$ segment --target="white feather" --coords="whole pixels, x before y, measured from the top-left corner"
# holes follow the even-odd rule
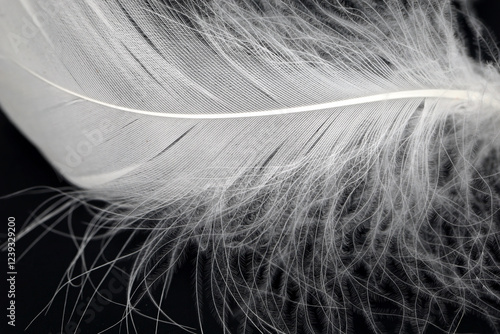
[[[412,287],[393,281],[402,294],[388,298],[401,306],[400,322],[420,328],[430,322],[404,291],[421,294],[424,305],[441,304],[440,296],[421,277],[421,266],[428,266],[435,284],[444,288],[443,300],[471,310],[482,311],[492,323],[498,323],[498,315],[470,295],[480,294],[478,284],[490,286],[494,269],[483,255],[487,245],[497,239],[499,226],[494,216],[499,204],[491,177],[500,170],[481,170],[480,166],[498,151],[499,100],[500,77],[497,63],[479,63],[471,59],[461,41],[450,1],[425,0],[400,2],[395,0],[339,2],[278,0],[268,1],[211,0],[206,2],[165,0],[63,1],[1,0],[0,32],[0,101],[8,116],[70,182],[87,190],[81,193],[85,199],[104,199],[111,204],[89,230],[89,237],[112,226],[112,231],[151,229],[149,237],[137,254],[131,276],[129,311],[134,307],[133,285],[143,283],[147,292],[151,282],[165,277],[166,287],[185,244],[193,241],[209,259],[212,290],[223,301],[217,309],[224,324],[232,299],[244,313],[246,322],[263,332],[295,332],[299,328],[279,310],[287,301],[286,286],[295,286],[298,297],[295,306],[305,329],[311,330],[309,298],[318,293],[326,333],[350,331],[344,309],[361,308],[374,330],[381,331],[377,316],[370,306],[370,294],[382,294],[379,281],[395,279],[389,269],[391,260],[396,258]],[[234,257],[244,250],[257,257],[247,273],[252,279],[240,277]],[[490,210],[479,214],[473,210],[476,182],[489,201]],[[475,277],[460,276],[461,268],[446,257],[450,251],[467,260],[464,271],[479,270]],[[445,245],[440,227],[450,224],[458,241],[455,246]],[[362,279],[360,298],[347,297],[342,284],[355,284]],[[274,292],[270,282],[280,269],[284,271],[281,286]],[[477,259],[468,255],[469,245],[477,243],[483,251]],[[361,264],[374,274],[361,279],[353,272]],[[157,276],[149,271],[161,262],[172,263]],[[442,176],[443,160],[451,161],[450,177]],[[362,238],[355,234],[362,226],[369,232]],[[456,319],[451,319],[450,331],[457,326]],[[488,296],[498,298],[497,289]]]

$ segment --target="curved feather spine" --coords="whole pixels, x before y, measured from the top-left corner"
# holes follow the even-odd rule
[[[500,100],[493,97],[492,95],[479,92],[462,90],[430,89],[413,90],[384,93],[348,99],[313,105],[280,109],[249,112],[237,112],[228,114],[216,113],[195,115],[191,114],[183,114],[160,112],[155,112],[124,107],[100,101],[67,89],[52,82],[40,75],[20,64],[16,64],[24,69],[37,78],[58,89],[73,96],[89,102],[118,110],[141,115],[170,118],[203,120],[206,119],[220,119],[241,118],[260,117],[282,115],[337,108],[340,108],[353,105],[402,99],[425,98],[447,99],[457,101],[479,102],[486,105],[500,110]]]

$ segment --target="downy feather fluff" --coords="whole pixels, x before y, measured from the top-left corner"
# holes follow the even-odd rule
[[[478,22],[469,17],[474,39],[495,59],[489,62],[470,59],[457,23],[457,8],[449,0],[269,0],[86,0],[68,1],[0,0],[0,102],[6,114],[62,175],[79,189],[33,222],[24,234],[77,203],[100,199],[108,203],[90,223],[73,267],[85,253],[86,244],[96,236],[111,238],[122,233],[147,234],[144,243],[106,264],[110,268],[122,259],[132,261],[122,332],[142,332],[130,324],[138,315],[137,302],[149,298],[160,305],[186,249],[194,246],[198,255],[196,267],[197,301],[207,295],[226,332],[235,318],[239,324],[236,332],[275,333],[352,333],[354,314],[361,314],[375,333],[388,332],[383,319],[392,319],[395,332],[419,333],[430,327],[453,333],[466,313],[480,314],[497,332],[500,318],[499,181],[500,76],[496,50],[482,38]],[[156,322],[169,321],[168,315],[158,312]]]

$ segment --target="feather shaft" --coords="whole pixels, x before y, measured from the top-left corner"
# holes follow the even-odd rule
[[[71,95],[89,102],[122,111],[137,114],[149,116],[180,119],[230,119],[273,116],[300,113],[338,108],[349,106],[394,100],[426,98],[446,99],[460,101],[480,102],[485,105],[500,109],[500,101],[492,96],[481,92],[462,90],[432,89],[407,90],[371,95],[325,103],[296,107],[248,112],[226,113],[198,114],[188,114],[156,112],[125,107],[104,102],[67,89],[45,78],[39,74],[29,69],[21,64],[16,63],[22,68],[37,78],[54,87]]]

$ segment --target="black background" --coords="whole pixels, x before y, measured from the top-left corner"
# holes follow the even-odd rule
[[[16,295],[17,314],[15,329],[6,326],[7,289],[5,284],[6,268],[6,253],[1,254],[2,271],[0,288],[1,312],[0,333],[61,333],[61,312],[64,308],[64,293],[60,294],[47,314],[41,314],[26,331],[26,326],[50,301],[76,251],[74,243],[69,239],[53,233],[49,233],[39,240],[35,247],[17,262]],[[6,225],[8,216],[15,216],[18,230],[24,225],[28,218],[42,202],[55,194],[47,188],[65,188],[70,187],[47,163],[34,147],[30,144],[0,112],[0,158],[0,197],[23,190],[22,194],[0,199],[0,218],[2,226]],[[195,328],[199,328],[193,295],[191,270],[189,262],[175,275],[165,308],[169,315],[178,322]],[[97,333],[111,325],[122,316],[123,307],[107,305],[102,311],[98,305],[94,307],[95,319],[82,325],[81,333]],[[479,15],[492,32],[500,37],[500,0],[476,1]],[[489,329],[477,318],[466,317],[457,333],[488,333]],[[43,229],[39,229],[17,242],[16,251],[18,257],[43,233]],[[208,310],[204,310],[204,332],[210,334],[223,333]],[[137,318],[138,333],[154,333],[154,321]],[[90,215],[80,208],[73,215],[74,226],[78,229],[79,223],[90,220]],[[176,327],[165,325],[160,328],[158,333],[185,333]],[[119,237],[110,248],[110,254],[120,249],[121,243]],[[7,230],[5,226],[0,232],[0,241],[5,240]],[[154,310],[153,305],[140,305],[146,312]],[[88,249],[97,252],[101,244],[97,242]],[[118,293],[114,297],[118,302],[123,301],[123,294]],[[366,329],[360,324],[356,332],[364,333]],[[118,333],[120,328],[115,326],[109,333]],[[70,303],[75,303],[74,296],[70,297]],[[121,332],[127,333],[123,327]],[[63,225],[59,230],[65,230]],[[80,224],[82,231],[84,227]]]

